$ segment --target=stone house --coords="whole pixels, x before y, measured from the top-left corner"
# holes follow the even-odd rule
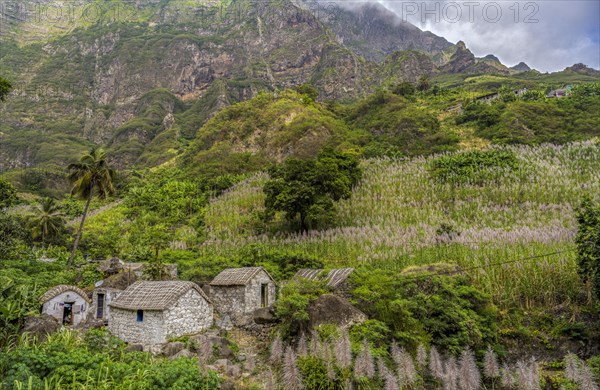
[[[165,343],[168,339],[196,333],[211,327],[213,322],[213,306],[211,301],[197,284],[186,281],[139,281],[134,283],[121,293],[109,304],[110,310],[109,329],[112,334],[129,343],[135,343],[149,345]]]
[[[276,299],[275,282],[268,272],[261,267],[248,267],[246,268],[234,268],[226,269],[216,276],[210,284],[210,293],[216,309],[222,316],[228,316],[234,324],[241,325],[250,323],[254,310],[270,306],[274,303]]]
[[[40,299],[42,303],[42,314],[47,314],[55,318],[62,324],[76,326],[86,320],[88,311],[91,303],[86,293],[76,286],[64,285],[58,285],[47,291]]]
[[[338,269],[330,269],[326,274],[324,269],[302,269],[297,272],[292,279],[295,280],[301,279],[316,280],[325,280],[327,287],[331,289],[334,292],[341,295],[346,295],[349,289],[348,282],[349,276],[354,272],[354,268],[340,268]]]
[[[89,312],[90,317],[94,319],[101,320],[108,320],[109,316],[110,308],[110,303],[118,297],[118,296],[123,290],[115,288],[107,287],[98,287],[93,290],[92,296],[92,303]]]

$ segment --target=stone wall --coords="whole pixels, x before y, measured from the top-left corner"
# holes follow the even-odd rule
[[[73,291],[66,291],[43,303],[42,310],[42,314],[47,314],[57,319],[61,324],[63,321],[63,316],[65,304],[73,302],[73,325],[76,326],[86,319],[88,310],[90,305],[84,297]]]
[[[213,323],[213,307],[195,289],[190,289],[188,292],[181,296],[175,305],[167,309],[164,314],[165,322],[165,328],[166,338],[178,337],[187,334],[197,333],[211,327]]]
[[[134,343],[150,345],[164,343],[170,338],[196,333],[211,327],[213,322],[213,307],[196,290],[190,289],[171,306],[163,311],[153,310],[144,310],[143,322],[137,322],[137,310],[129,310],[112,307],[109,318],[109,328],[112,334],[129,343]]]
[[[247,285],[245,291],[246,313],[251,314],[253,311],[262,307],[261,296],[261,284],[268,284],[267,306],[274,305],[276,298],[275,284],[273,281],[265,271],[260,271]]]
[[[88,312],[88,318],[94,319],[98,319],[97,315],[98,299],[98,293],[104,294],[104,305],[103,316],[101,319],[107,320],[109,317],[110,309],[109,305],[123,290],[112,288],[96,288],[93,292],[92,299],[92,303]]]
[[[119,309],[121,308],[111,307],[109,319],[109,329],[113,335],[129,343],[150,344],[159,344],[166,341],[164,323],[164,312],[155,310],[144,310],[143,321],[138,323],[137,318],[137,310]]]
[[[210,286],[211,296],[215,309],[221,316],[228,316],[232,319],[243,316],[246,311],[245,308],[245,286]]]

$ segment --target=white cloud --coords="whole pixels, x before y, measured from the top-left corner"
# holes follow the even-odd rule
[[[522,61],[541,71],[558,71],[579,61],[595,68],[600,68],[600,1],[596,0],[584,1],[580,0],[572,1],[453,1],[449,0],[425,1],[378,0],[386,7],[422,29],[431,31],[453,42],[464,41],[469,49],[477,56],[493,54],[509,67]],[[456,16],[460,9],[460,19]]]

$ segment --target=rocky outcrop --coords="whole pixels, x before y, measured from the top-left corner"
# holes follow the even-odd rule
[[[520,63],[510,68],[512,70],[518,72],[525,72],[533,70],[526,64],[527,63],[521,62]]]
[[[33,336],[36,336],[40,340],[45,339],[48,335],[53,333],[60,329],[61,325],[55,318],[51,316],[46,314],[41,314],[43,315],[32,317],[26,317],[23,329],[23,333],[27,333]]]
[[[430,57],[422,53],[415,51],[404,51],[400,52],[395,52],[386,57],[381,66],[381,74],[385,77],[395,78],[403,81],[416,82],[423,75],[431,76],[439,72],[436,66]]]
[[[253,319],[256,324],[268,324],[277,323],[279,320],[276,318],[275,313],[273,306],[269,306],[271,307],[262,308],[255,310],[253,314]]]
[[[352,3],[352,7],[347,7],[342,3],[334,3],[334,8],[308,8],[315,12],[320,12],[321,18],[324,24],[332,29],[341,44],[368,60],[379,62],[388,55],[396,51],[416,50],[431,54],[435,54],[453,45],[445,39],[429,32],[425,32],[405,21],[379,3],[374,2]],[[327,12],[331,13],[333,17],[322,17],[329,16]]]
[[[477,63],[474,55],[466,46],[463,41],[459,41],[456,45],[456,50],[447,63],[440,68],[443,72],[448,73],[460,73],[465,71]]]
[[[584,64],[580,63],[577,63],[565,69],[565,72],[571,72],[594,77],[600,77],[600,71],[589,67]]]
[[[333,324],[341,328],[348,328],[353,325],[362,323],[369,318],[365,314],[353,306],[350,302],[343,298],[332,294],[323,294],[308,307],[309,319],[309,326],[313,329],[323,324]]]

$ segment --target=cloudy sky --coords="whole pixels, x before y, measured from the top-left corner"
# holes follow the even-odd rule
[[[600,0],[575,1],[553,0],[527,1],[454,1],[448,0],[428,1],[372,0],[378,1],[402,17],[420,28],[444,37],[454,43],[461,39],[476,56],[495,55],[506,65],[511,66],[523,61],[532,67],[541,71],[556,71],[579,62],[600,70]]]

